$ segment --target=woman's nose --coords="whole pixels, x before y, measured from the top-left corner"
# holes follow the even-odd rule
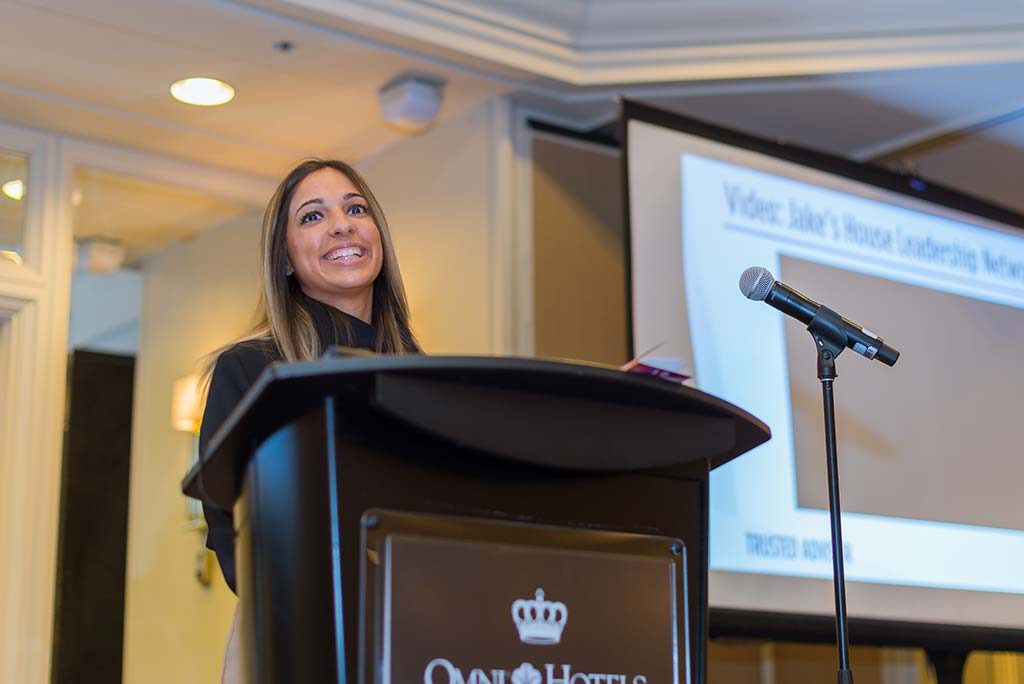
[[[354,226],[347,215],[342,214],[333,221],[331,228],[331,234],[334,235],[351,234],[354,230]]]

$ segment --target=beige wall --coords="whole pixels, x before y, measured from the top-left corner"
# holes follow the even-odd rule
[[[504,102],[495,99],[357,164],[378,197],[392,229],[413,316],[413,327],[425,350],[431,354],[503,352],[504,318],[509,310],[501,294],[509,287],[504,264],[512,255],[498,248],[507,218],[502,212],[503,173],[499,149],[509,134],[503,110]]]
[[[968,658],[964,673],[964,684],[988,684],[992,683],[1007,684],[1021,684],[1024,680],[1024,655],[1015,653],[976,652]],[[936,681],[933,676],[929,682]]]
[[[837,658],[835,645],[818,644],[767,643],[725,640],[709,642],[708,684],[783,684],[791,682],[822,682],[835,680]],[[923,651],[908,649],[888,649],[854,646],[851,650],[851,666],[858,684],[935,684],[936,678]],[[968,658],[963,675],[964,684],[1019,684],[1024,681],[1024,655],[1009,653],[975,652]]]
[[[218,682],[222,652],[235,600],[218,573],[211,588],[203,588],[194,578],[194,558],[203,538],[198,532],[185,530],[185,500],[180,491],[180,481],[188,465],[190,436],[170,428],[171,386],[176,379],[195,371],[198,358],[243,331],[251,319],[255,300],[259,216],[253,215],[204,232],[193,240],[172,246],[147,261],[144,267],[143,300],[135,388],[126,588],[124,683]]]
[[[532,181],[533,213],[534,349],[537,356],[575,359],[619,365],[628,360],[626,311],[625,234],[623,219],[620,156],[616,151],[570,141],[558,141],[536,135],[532,145],[533,168]]]
[[[733,640],[711,640],[708,650],[708,684],[787,684],[791,682],[820,682],[835,681],[837,665],[836,646],[831,644],[770,643]],[[929,673],[924,651],[904,649],[885,649],[855,646],[850,649],[850,665],[858,684],[934,684],[934,676]],[[974,680],[967,678],[965,684],[987,684],[987,680]]]

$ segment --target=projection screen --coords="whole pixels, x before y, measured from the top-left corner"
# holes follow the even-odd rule
[[[849,613],[851,617],[1024,629],[1024,451],[1021,447],[1024,369],[1018,350],[1024,342],[1024,236],[1015,214],[908,178],[808,151],[785,147],[627,103],[625,154],[630,250],[632,343],[636,353],[652,348],[656,364],[692,372],[696,386],[746,409],[771,425],[772,441],[712,474],[710,488],[710,599],[712,607],[803,614],[832,614],[833,603],[821,397],[813,341],[802,325],[762,303],[745,300],[737,286],[740,273],[749,266],[765,266],[781,281],[874,331],[903,353],[894,369],[849,352],[839,357],[836,393]]]

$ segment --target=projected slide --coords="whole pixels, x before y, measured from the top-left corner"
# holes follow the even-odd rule
[[[772,442],[714,473],[711,484],[711,564],[712,570],[828,579],[831,575],[821,402],[812,340],[802,326],[767,306],[745,300],[737,291],[738,276],[748,265],[766,266],[782,281],[876,331],[903,353],[894,369],[849,353],[839,357],[836,388],[848,580],[859,582],[1024,595],[1024,455],[1020,450],[1024,388],[1018,349],[1024,339],[1024,239],[1009,232],[989,229],[882,198],[882,191],[847,193],[686,151],[679,156],[681,260],[692,362],[699,386],[752,412],[773,428]]]
[[[782,280],[814,284],[815,295],[841,309],[870,303],[870,324],[913,352],[901,359],[895,382],[884,367],[861,363],[851,355],[843,355],[842,403],[836,408],[843,427],[843,506],[845,511],[892,517],[958,523],[1024,531],[1024,506],[1021,501],[1024,460],[1005,448],[1017,440],[1021,410],[1021,375],[1012,371],[1024,335],[1024,309],[996,304],[781,256]],[[808,333],[796,322],[786,326],[787,357],[796,462],[798,505],[802,508],[828,508],[820,384],[808,367]]]

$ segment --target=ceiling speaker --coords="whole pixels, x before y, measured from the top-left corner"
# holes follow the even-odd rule
[[[433,123],[441,107],[444,83],[436,79],[420,76],[403,75],[385,84],[379,91],[379,103],[382,115],[389,123],[406,132],[415,133],[423,131]]]

